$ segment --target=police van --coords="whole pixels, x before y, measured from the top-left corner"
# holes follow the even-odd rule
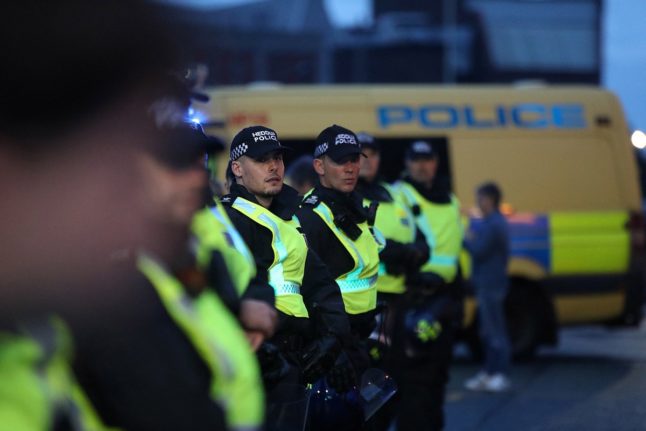
[[[261,124],[277,130],[282,143],[295,149],[288,159],[312,152],[318,131],[334,123],[378,137],[382,148],[382,174],[386,180],[396,180],[403,170],[403,152],[410,142],[421,139],[431,142],[440,155],[440,175],[444,175],[465,209],[474,208],[474,187],[485,181],[497,181],[504,193],[503,209],[511,226],[512,256],[509,268],[511,288],[506,307],[515,356],[531,355],[540,344],[556,343],[558,326],[590,323],[637,324],[641,317],[644,257],[644,223],[636,162],[628,136],[628,129],[618,99],[607,91],[591,86],[434,86],[407,85],[379,86],[276,86],[260,87],[233,87],[210,90],[211,102],[196,106],[195,114],[209,130],[229,140],[242,126]],[[477,332],[477,305],[471,298],[466,302],[465,333],[473,341]],[[463,274],[470,273],[467,256],[462,259]]]

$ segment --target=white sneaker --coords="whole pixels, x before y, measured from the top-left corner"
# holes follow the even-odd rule
[[[511,386],[510,380],[503,374],[498,373],[491,376],[489,376],[484,386],[484,390],[491,392],[501,392],[509,390]]]
[[[467,380],[464,384],[465,388],[469,390],[477,391],[481,391],[486,390],[486,386],[490,378],[490,377],[485,371],[481,371],[473,377]]]

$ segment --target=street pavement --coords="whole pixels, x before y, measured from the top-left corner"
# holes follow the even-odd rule
[[[646,430],[646,320],[639,328],[625,329],[611,329],[593,326],[561,330],[559,347],[540,350],[535,361],[513,365],[511,376],[513,387],[510,391],[498,394],[471,392],[463,388],[464,381],[476,373],[479,368],[459,347],[447,392],[445,431],[575,431]]]

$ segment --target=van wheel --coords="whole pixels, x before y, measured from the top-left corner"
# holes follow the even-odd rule
[[[524,291],[526,286],[520,286],[516,288],[512,287],[505,303],[505,309],[508,332],[514,360],[528,360],[534,357],[540,340],[541,328],[541,317],[542,313],[539,307],[542,301],[534,301],[530,298],[536,294]]]
[[[469,350],[472,359],[477,362],[482,362],[484,358],[484,354],[480,340],[479,335],[479,325],[478,327],[479,319],[477,315],[472,324],[468,328],[464,329],[463,336],[463,340],[466,344]]]

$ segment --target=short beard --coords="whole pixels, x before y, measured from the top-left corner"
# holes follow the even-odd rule
[[[265,198],[272,198],[276,196],[282,191],[282,186],[281,188],[275,191],[267,192],[263,192],[256,194],[259,196]]]

